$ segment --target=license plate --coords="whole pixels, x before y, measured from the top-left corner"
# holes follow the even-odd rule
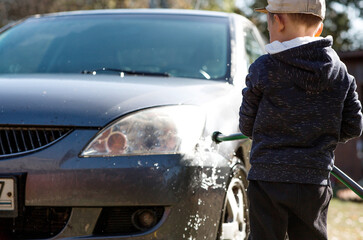
[[[14,211],[15,209],[15,183],[13,178],[0,178],[0,211]]]

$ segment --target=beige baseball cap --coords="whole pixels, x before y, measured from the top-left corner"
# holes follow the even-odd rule
[[[325,0],[267,0],[268,4],[265,8],[258,8],[254,10],[256,11],[266,13],[270,12],[271,13],[296,13],[311,14],[320,17],[323,21],[325,17],[326,6],[325,4]]]

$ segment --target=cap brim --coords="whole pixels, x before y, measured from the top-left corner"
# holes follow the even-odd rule
[[[263,13],[267,13],[269,12],[265,9],[267,8],[257,8],[253,10],[259,12]]]

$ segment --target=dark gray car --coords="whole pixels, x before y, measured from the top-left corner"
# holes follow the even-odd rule
[[[60,13],[30,17],[1,29],[0,42],[0,239],[36,239],[59,238],[106,239],[244,239],[248,231],[245,196],[248,141],[215,144],[211,139],[212,133],[217,130],[227,134],[238,131],[238,112],[241,101],[241,91],[249,64],[261,54],[263,41],[251,22],[239,15],[214,12],[178,10],[101,10]]]

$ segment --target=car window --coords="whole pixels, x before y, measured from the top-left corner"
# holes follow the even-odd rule
[[[229,77],[229,32],[228,19],[221,17],[154,15],[133,15],[129,14],[119,15],[91,15],[81,16],[32,18],[6,31],[0,35],[0,73],[80,73],[84,70],[91,70],[103,68],[122,69],[128,71],[160,73],[166,73],[176,77],[185,77],[207,79],[225,79]]]
[[[260,56],[264,54],[264,51],[258,41],[252,28],[247,28],[244,30],[245,42],[245,46],[247,58],[247,63],[248,67]]]

